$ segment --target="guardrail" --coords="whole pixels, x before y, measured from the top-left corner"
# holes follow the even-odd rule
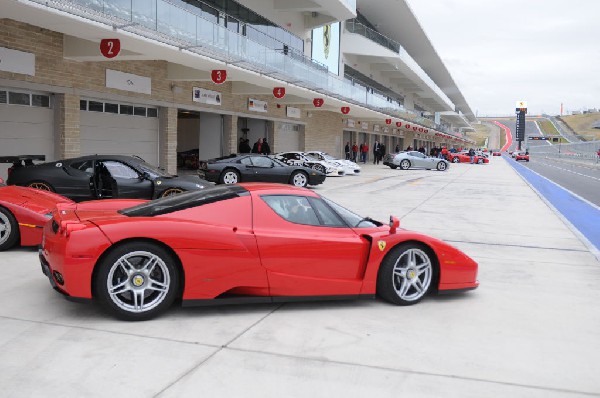
[[[599,158],[597,154],[600,149],[600,141],[586,141],[588,142],[566,143],[568,144],[562,143],[544,146],[530,146],[528,149],[531,155],[542,156],[552,158],[569,160],[591,164],[599,164]]]

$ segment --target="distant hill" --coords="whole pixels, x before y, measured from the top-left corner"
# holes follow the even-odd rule
[[[600,128],[594,128],[594,126],[600,124],[600,112],[586,114],[563,116],[559,118],[561,120],[577,134],[586,140],[600,140]]]

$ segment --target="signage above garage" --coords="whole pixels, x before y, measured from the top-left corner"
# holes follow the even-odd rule
[[[146,94],[151,94],[151,80],[150,78],[108,69],[106,71],[106,87],[122,90]]]
[[[249,98],[248,101],[248,110],[257,112],[261,112],[265,113],[268,112],[268,106],[267,102],[251,98]]]
[[[35,54],[10,49],[2,47],[0,47],[0,71],[30,75],[31,76],[35,76]]]
[[[197,87],[193,87],[193,96],[192,100],[195,102],[214,105],[221,105],[221,93],[216,91],[209,90]]]

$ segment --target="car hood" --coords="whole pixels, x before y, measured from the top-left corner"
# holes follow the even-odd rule
[[[4,186],[0,188],[0,199],[9,201],[12,203],[19,205],[25,205],[32,210],[39,213],[46,213],[53,209],[58,203],[73,203],[70,199],[54,193],[31,188],[16,186]]]

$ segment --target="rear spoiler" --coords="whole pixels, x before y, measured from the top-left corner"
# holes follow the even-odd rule
[[[45,161],[47,156],[43,155],[20,155],[16,156],[0,156],[0,163],[20,163],[25,160],[25,164],[31,163],[35,160],[36,161]]]

